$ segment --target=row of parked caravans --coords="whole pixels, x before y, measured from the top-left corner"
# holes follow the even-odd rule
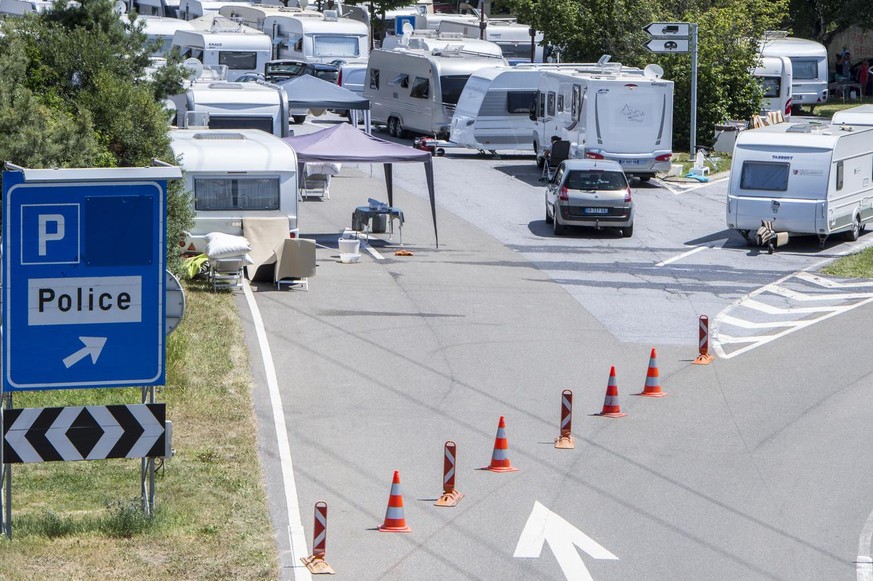
[[[728,227],[736,230],[751,244],[768,244],[770,238],[762,240],[757,234],[764,222],[770,223],[772,232],[790,235],[816,235],[822,247],[830,236],[843,233],[849,240],[855,240],[873,218],[873,106],[867,105],[836,113],[830,124],[807,121],[800,123],[783,123],[740,132],[735,143],[726,204],[726,222]]]

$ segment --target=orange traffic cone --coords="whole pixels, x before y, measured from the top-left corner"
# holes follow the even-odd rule
[[[659,379],[659,371],[657,365],[657,358],[655,348],[652,348],[643,392],[633,395],[652,397],[662,397],[666,394],[661,389]]]
[[[377,529],[382,532],[402,532],[407,533],[412,531],[406,524],[404,515],[403,502],[400,486],[399,470],[394,473],[386,514],[383,525]]]
[[[508,444],[505,432],[505,420],[502,415],[499,420],[499,424],[495,440],[491,462],[489,466],[482,469],[498,472],[507,472],[516,471],[519,469],[512,466],[507,454]]]
[[[622,413],[619,405],[618,390],[616,383],[615,371],[615,367],[611,366],[605,399],[602,411],[598,414],[595,415],[614,418],[626,416],[626,414]]]

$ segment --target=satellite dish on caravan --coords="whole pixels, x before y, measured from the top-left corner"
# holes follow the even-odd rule
[[[402,24],[402,35],[399,41],[399,44],[404,47],[408,47],[410,38],[414,31],[414,26],[409,22],[407,21]]]
[[[308,0],[298,0],[297,4],[301,9],[305,9],[307,8],[309,3]]]
[[[643,73],[645,77],[650,79],[655,80],[659,79],[663,77],[664,71],[662,67],[656,64],[649,64],[644,68]]]
[[[192,81],[199,79],[203,72],[203,65],[198,59],[194,58],[187,58],[182,64],[185,68],[189,70],[188,78]]]
[[[114,5],[113,8],[116,14],[123,15],[127,13],[128,8],[126,3],[121,0],[117,0]]]

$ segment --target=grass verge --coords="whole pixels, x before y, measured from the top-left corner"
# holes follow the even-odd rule
[[[0,536],[0,579],[7,581],[102,579],[195,580],[257,580],[278,578],[278,564],[257,451],[248,356],[232,294],[208,292],[202,285],[185,283],[187,306],[184,320],[167,341],[167,385],[159,389],[158,401],[167,403],[167,416],[173,423],[173,446],[177,454],[160,467],[156,483],[156,515],[146,518],[140,507],[140,460],[113,460],[14,465],[12,483],[12,541]],[[14,408],[142,402],[140,388],[73,390],[15,393]]]
[[[846,256],[838,260],[822,269],[822,273],[827,275],[848,278],[873,278],[873,248],[869,248],[860,252]]]

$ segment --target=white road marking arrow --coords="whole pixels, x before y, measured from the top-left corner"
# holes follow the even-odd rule
[[[97,360],[101,353],[107,339],[106,337],[79,337],[79,340],[83,343],[84,347],[63,359],[63,363],[67,369],[81,360],[90,355],[91,356],[92,364],[96,364]]]
[[[573,581],[594,581],[574,546],[578,547],[595,559],[610,560],[618,560],[618,558],[570,523],[535,500],[534,506],[519,540],[513,556],[517,558],[536,558],[540,557],[544,541],[548,542],[566,578]]]

